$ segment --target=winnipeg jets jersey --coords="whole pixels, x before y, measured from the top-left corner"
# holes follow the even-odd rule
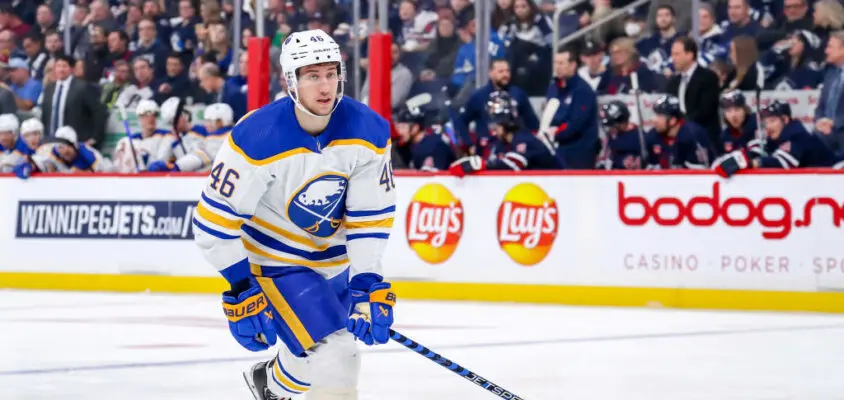
[[[175,163],[181,171],[198,171],[211,164],[211,159],[205,149],[205,134],[204,129],[195,125],[191,131],[177,136],[176,134],[169,134],[164,137],[159,147],[159,152],[154,160],[161,160]]]
[[[116,172],[125,173],[136,172],[136,162],[138,168],[143,171],[150,162],[157,161],[156,157],[162,153],[162,144],[169,145],[164,139],[168,136],[169,132],[162,129],[157,129],[149,136],[143,137],[142,133],[135,133],[131,136],[134,149],[134,153],[137,157],[137,161],[132,161],[133,153],[132,147],[129,146],[129,139],[125,137],[118,141],[112,156],[113,162]]]
[[[392,227],[395,208],[395,188],[390,158],[390,130],[387,122],[361,103],[345,96],[334,112],[325,131],[317,136],[310,135],[300,127],[294,113],[295,103],[287,97],[246,115],[235,127],[219,151],[195,212],[194,224],[196,241],[206,258],[231,283],[252,275],[268,274],[280,267],[309,267],[329,279],[351,267],[353,275],[364,272],[381,273],[380,260]]]
[[[113,168],[111,162],[107,159],[103,157],[99,151],[84,144],[79,144],[76,158],[71,162],[67,162],[60,158],[56,148],[56,143],[50,143],[42,145],[32,157],[32,159],[39,171],[44,172],[70,173],[77,172],[112,172]]]

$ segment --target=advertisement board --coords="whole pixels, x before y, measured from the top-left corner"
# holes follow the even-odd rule
[[[491,173],[464,179],[425,173],[397,174],[398,197],[393,229],[383,260],[384,273],[407,297],[590,304],[789,309],[844,312],[844,250],[841,225],[844,220],[844,175],[831,170],[743,174],[727,181],[707,172],[668,171],[659,173],[552,172],[531,174]],[[94,274],[112,276],[203,278],[210,283],[191,282],[192,288],[180,288],[176,280],[163,285],[181,291],[215,291],[222,283],[192,241],[191,215],[206,178],[202,176],[117,177],[43,176],[26,181],[0,176],[0,220],[7,222],[0,229],[0,287],[39,287],[20,274]],[[122,288],[137,288],[153,281],[134,277],[136,284],[118,285]],[[61,287],[77,280],[80,287],[91,288],[75,275]],[[49,286],[61,286],[60,280],[50,280]]]

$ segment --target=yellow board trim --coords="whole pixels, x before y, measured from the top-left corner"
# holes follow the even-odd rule
[[[410,299],[500,302],[592,306],[626,306],[635,307],[652,306],[701,309],[752,310],[777,311],[803,311],[837,313],[844,313],[844,292],[794,292],[750,290],[690,289],[540,285],[473,283],[455,283],[412,281],[390,281],[399,301]],[[228,283],[221,277],[188,277],[153,275],[44,273],[38,272],[0,272],[0,288],[9,289],[179,293],[200,293],[217,294],[230,289]]]
[[[297,340],[304,350],[307,350],[314,346],[314,341],[298,317],[292,309],[289,304],[274,284],[271,278],[261,278],[256,278],[263,291],[276,311],[279,313],[284,321],[292,331]]]
[[[385,218],[387,219],[375,220],[374,221],[350,222],[346,221],[344,225],[346,229],[354,229],[377,228],[390,228],[393,226],[394,218]]]
[[[378,148],[373,144],[367,141],[360,139],[339,139],[331,141],[324,147],[344,146],[362,146],[380,155],[385,153],[386,147],[390,145],[390,141],[389,140],[384,148]]]
[[[290,380],[285,376],[281,373],[278,360],[274,364],[273,370],[277,380],[292,390],[297,391],[303,393],[309,390],[309,387],[302,386],[295,383]]]
[[[233,230],[241,230],[242,220],[232,220],[221,216],[211,211],[201,202],[199,202],[196,207],[196,211],[198,215],[207,221],[221,227]]]
[[[288,157],[300,154],[312,153],[308,148],[296,148],[280,153],[268,158],[259,160],[250,157],[234,142],[232,134],[228,136],[228,143],[232,149],[244,158],[244,160],[253,165],[260,166],[264,166]]]
[[[241,239],[246,250],[254,254],[277,261],[291,265],[295,265],[316,268],[324,268],[342,266],[349,263],[348,257],[343,257],[342,259],[329,261],[316,261],[297,259],[286,258],[269,253],[257,247],[245,239]]]

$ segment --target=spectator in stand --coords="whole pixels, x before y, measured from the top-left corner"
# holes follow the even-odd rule
[[[45,48],[47,53],[50,60],[54,59],[58,55],[64,54],[64,44],[63,39],[60,32],[51,30],[46,33],[45,38]]]
[[[111,74],[116,61],[130,62],[133,56],[130,50],[129,52],[129,36],[123,31],[117,30],[109,33],[108,36],[107,41],[109,52],[104,72],[105,77]]]
[[[490,98],[491,93],[501,91],[509,92],[511,99],[516,102],[517,115],[520,120],[519,125],[531,131],[536,131],[540,126],[536,115],[525,92],[521,88],[510,84],[510,67],[508,61],[504,59],[496,59],[491,62],[489,74],[489,83],[473,92],[453,123],[463,145],[470,154],[479,155],[486,159],[490,141],[489,123],[487,119],[486,105]],[[475,125],[475,134],[471,135],[469,126],[473,121]]]
[[[658,93],[663,92],[665,84],[664,77],[649,70],[640,60],[640,56],[632,39],[624,37],[614,39],[609,48],[611,69],[606,70],[597,88],[598,95],[609,94],[628,94],[633,90],[631,77],[631,73],[636,73],[638,84],[638,90],[645,93]]]
[[[36,104],[42,90],[42,85],[40,81],[35,79],[30,76],[30,67],[25,60],[18,58],[12,58],[8,64],[10,87],[14,94],[17,107],[19,111],[31,111]]]
[[[543,132],[543,134],[550,135],[558,145],[556,152],[562,158],[566,169],[595,169],[597,153],[601,150],[598,138],[598,107],[596,94],[589,84],[577,75],[577,58],[572,50],[563,50],[555,55],[554,69],[555,77],[547,88],[546,100],[555,99],[559,100],[559,107],[554,115],[551,125],[555,127],[552,132]]]
[[[455,16],[458,21],[463,21],[471,19],[474,19],[474,7],[469,0],[450,0],[449,3],[450,7],[453,11]]]
[[[157,103],[162,103],[170,97],[176,97],[185,98],[192,94],[192,84],[188,77],[187,71],[183,63],[181,53],[174,52],[167,58],[166,65],[166,77],[158,78],[152,86],[155,90],[154,99]]]
[[[197,14],[192,1],[188,0],[181,0],[178,5],[179,15],[178,23],[173,27],[173,31],[170,37],[170,46],[176,51],[192,53],[196,47],[197,41],[195,25],[201,21]]]
[[[107,0],[94,0],[90,6],[90,14],[88,18],[91,24],[102,27],[107,32],[115,31],[121,28],[113,17]]]
[[[723,30],[716,22],[714,9],[710,4],[702,2],[699,12],[700,35],[701,41],[699,48],[698,63],[705,67],[710,65],[714,60],[725,60],[728,56],[728,47],[723,44]]]
[[[71,42],[70,46],[71,54],[75,59],[84,58],[90,50],[90,43],[89,28],[87,20],[89,10],[87,6],[79,4],[77,4],[73,11],[71,25]]]
[[[814,25],[813,19],[808,13],[809,9],[808,0],[784,0],[784,18],[780,18],[774,22],[771,26],[762,30],[757,37],[757,41],[760,49],[768,49],[776,43],[784,40],[788,40],[787,36],[791,35],[794,31],[801,30],[811,31]]]
[[[209,43],[210,47],[205,50],[216,55],[218,69],[224,74],[228,74],[232,60],[232,43],[228,36],[226,26],[222,23],[213,23],[208,26]]]
[[[461,41],[455,31],[454,20],[450,18],[440,18],[437,22],[437,33],[436,37],[428,49],[428,54],[425,63],[425,67],[420,76],[421,80],[426,81],[436,79],[448,79],[453,71],[458,50],[461,45]]]
[[[419,9],[416,0],[404,0],[400,2],[399,11],[399,18],[401,22],[401,29],[399,35],[396,39],[401,45],[401,50],[405,52],[425,51],[436,36],[437,30],[437,13]]]
[[[582,79],[589,84],[593,91],[597,89],[606,70],[604,50],[600,44],[590,39],[587,39],[581,49],[580,61],[582,65],[577,72]]]
[[[226,81],[222,73],[216,64],[208,63],[201,66],[199,70],[199,79],[201,88],[210,94],[214,103],[225,103],[232,107],[234,114],[234,120],[237,121],[246,114],[247,102],[246,94],[242,91],[240,86],[233,85]]]
[[[155,94],[151,85],[154,78],[153,69],[151,64],[146,58],[138,57],[132,63],[132,70],[134,77],[134,83],[126,87],[118,96],[117,103],[129,109],[134,109],[141,100],[152,99]]]
[[[641,40],[636,43],[637,50],[640,55],[645,58],[648,68],[654,72],[666,75],[670,75],[670,70],[667,70],[672,49],[672,44],[677,37],[685,36],[685,32],[679,32],[675,26],[675,13],[674,8],[670,5],[666,4],[658,7],[656,11],[656,32],[650,36]]]
[[[831,32],[844,29],[844,7],[838,0],[819,0],[814,5],[813,19],[814,25],[813,31],[821,40],[821,47],[826,49],[826,43],[830,36]]]
[[[499,29],[499,36],[509,44],[507,51],[513,73],[512,79],[515,85],[523,89],[530,96],[541,96],[547,87],[545,83],[552,77],[552,71],[550,67],[552,54],[552,33],[550,19],[543,15],[533,0],[515,0],[513,4],[513,20],[508,24]]]
[[[115,62],[110,81],[103,85],[102,91],[100,99],[101,103],[105,105],[107,109],[112,109],[115,105],[120,95],[126,88],[130,86],[130,79],[131,77],[129,64],[124,60],[119,60]]]
[[[155,22],[149,18],[143,18],[138,25],[138,40],[135,46],[134,57],[142,57],[148,60],[152,66],[156,77],[164,77],[166,74],[166,60],[170,52],[169,47],[160,41]]]
[[[12,6],[7,4],[0,6],[0,29],[11,31],[18,40],[23,37],[30,31],[31,27],[22,21],[19,15],[16,15]]]
[[[16,57],[25,59],[26,55],[16,47],[16,41],[13,33],[9,30],[0,31],[0,60],[4,61],[8,61],[8,59]]]
[[[728,91],[728,79],[730,75],[734,73],[734,67],[727,62],[723,60],[718,59],[709,63],[708,68],[715,73],[718,78],[719,84],[719,89],[721,92]]]
[[[200,15],[203,22],[206,26],[211,23],[218,22],[222,22],[221,10],[219,2],[216,0],[202,0],[200,7]]]
[[[725,45],[730,42],[736,37],[744,35],[754,37],[760,32],[761,28],[758,22],[752,19],[750,13],[751,9],[747,0],[729,0],[728,7],[728,15],[729,21],[725,27],[722,39]]]
[[[79,59],[75,61],[73,69],[73,76],[78,79],[82,80],[86,80],[86,73],[85,64],[86,66],[85,60],[81,59]]]
[[[91,25],[90,44],[90,49],[86,56],[82,59],[85,66],[84,79],[92,83],[98,83],[103,76],[106,67],[110,66],[108,43],[104,28],[100,26]]]
[[[43,38],[39,33],[31,32],[25,36],[23,42],[23,50],[26,56],[26,61],[30,66],[30,73],[32,77],[38,80],[43,79],[43,74],[44,68],[49,57],[44,48],[43,42]]]
[[[278,74],[278,78],[277,82],[278,82],[277,90],[271,95],[274,100],[279,100],[285,97],[289,96],[287,82],[284,76],[283,71],[279,70]]]
[[[122,15],[126,18],[122,24],[123,30],[126,32],[130,39],[130,50],[134,51],[136,47],[134,47],[138,40],[139,36],[139,23],[144,18],[140,6],[135,4],[130,4],[127,8],[126,12]]]
[[[401,54],[401,50],[397,44],[393,43],[391,47],[391,59],[392,63],[391,76],[391,105],[393,109],[400,107],[406,100],[414,81],[413,75],[409,69],[405,65],[400,62]],[[370,75],[368,76],[362,87],[361,93],[363,102],[369,104]]]
[[[693,38],[681,37],[675,40],[672,46],[671,53],[672,60],[677,72],[670,79],[667,86],[667,93],[678,98],[681,111],[687,120],[695,122],[706,130],[710,143],[719,143],[719,139],[721,128],[719,120],[719,94],[718,77],[711,71],[698,65],[697,59],[698,51],[697,45]],[[717,155],[724,151],[719,147],[714,150]]]
[[[492,30],[498,30],[504,26],[505,24],[509,24],[513,16],[513,0],[497,0],[496,5],[493,11],[491,19],[491,26]]]
[[[4,84],[0,84],[0,114],[16,114],[18,110],[15,94],[12,91],[8,86]]]
[[[825,50],[828,67],[824,76],[823,85],[815,112],[815,130],[825,136],[828,144],[836,151],[844,151],[844,101],[842,101],[842,87],[844,87],[844,31],[839,30],[831,33]]]
[[[754,37],[745,35],[734,38],[730,44],[730,59],[735,68],[734,73],[728,77],[728,90],[737,90],[750,91],[761,90],[764,86],[764,73],[758,63],[758,48]]]
[[[169,40],[172,30],[168,17],[163,13],[160,5],[157,0],[146,0],[143,4],[143,12],[144,16],[153,20],[156,24],[157,37],[160,42],[165,43],[169,43]]]
[[[105,129],[105,124],[107,116],[105,108],[99,101],[99,96],[93,86],[71,76],[71,71],[73,59],[65,55],[56,58],[54,64],[54,72],[56,76],[56,82],[52,83],[45,88],[41,106],[42,110],[41,121],[47,129],[46,137],[54,137],[56,132],[60,127],[67,126],[73,127],[77,131],[79,141],[88,143],[90,145],[100,146],[104,145]]]
[[[760,63],[766,72],[765,85],[767,90],[794,90],[815,89],[823,79],[822,68],[815,58],[819,51],[820,39],[809,30],[797,30],[785,39],[780,41],[776,45],[761,56]]]
[[[470,93],[474,89],[474,85],[476,42],[475,44],[476,23],[473,12],[465,11],[463,19],[457,18],[460,22],[459,29],[459,34],[463,45],[459,48],[455,61],[455,65],[450,84],[452,93],[462,89],[466,92]],[[490,32],[489,54],[492,59],[503,58],[505,55],[505,45],[496,32]],[[453,104],[462,104],[464,95],[460,94],[453,96],[460,99],[453,100]],[[461,4],[467,0],[453,0],[452,5],[457,4]],[[463,8],[462,10],[473,10],[470,8]]]
[[[37,11],[36,20],[36,24],[32,30],[44,36],[46,36],[47,32],[53,30],[58,30],[58,22],[55,16],[49,6],[43,4],[38,7]]]

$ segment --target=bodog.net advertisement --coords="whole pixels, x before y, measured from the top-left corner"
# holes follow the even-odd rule
[[[844,289],[844,174],[741,175],[728,181],[712,175],[488,176],[460,180],[444,177],[409,177],[402,180],[393,235],[385,260],[385,267],[399,277],[445,281],[694,288],[805,291]]]

